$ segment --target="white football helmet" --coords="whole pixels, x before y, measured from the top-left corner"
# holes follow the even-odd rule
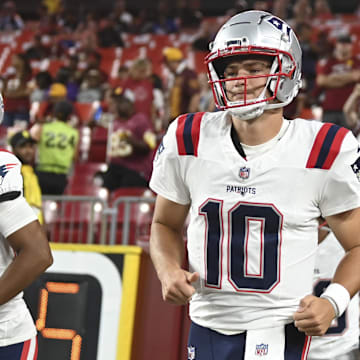
[[[4,114],[4,107],[3,98],[0,92],[0,124],[2,123]]]
[[[283,107],[290,103],[297,94],[301,86],[301,49],[295,33],[284,21],[269,13],[261,11],[248,11],[235,15],[224,24],[218,32],[214,40],[210,45],[210,52],[204,60],[207,66],[209,79],[217,107],[222,110],[228,110],[234,115],[244,120],[249,120],[260,116],[264,110]],[[229,79],[224,79],[224,69],[231,58],[244,55],[261,55],[274,57],[269,74],[237,77]],[[243,100],[230,101],[225,91],[225,81],[243,80],[244,86]],[[260,96],[254,99],[247,99],[247,82],[249,78],[267,77],[266,85]]]

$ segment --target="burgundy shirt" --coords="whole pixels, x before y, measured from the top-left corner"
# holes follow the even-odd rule
[[[153,151],[149,150],[148,154],[138,154],[134,153],[126,157],[111,157],[111,162],[115,164],[121,165],[128,168],[133,170],[143,175],[145,179],[149,180],[151,174],[152,168],[152,163]],[[119,120],[115,120],[113,132],[116,132],[118,130],[128,130],[132,133],[133,137],[138,140],[142,140],[145,132],[151,130],[150,121],[148,117],[143,113],[137,113],[125,122]]]
[[[145,113],[148,117],[151,122],[152,109],[153,99],[153,83],[149,79],[139,80],[134,80],[130,78],[124,82],[123,87],[129,89],[133,92],[135,99],[135,106],[136,112]]]
[[[174,85],[170,92],[170,113],[171,119],[175,119],[179,115],[189,112],[189,106],[193,95],[200,92],[200,90],[196,72],[186,67],[182,73],[177,75],[175,79]]]
[[[346,85],[342,87],[334,88],[323,88],[325,97],[323,101],[322,106],[324,111],[342,111],[343,106],[349,96],[353,90],[355,82]],[[331,59],[321,60],[318,64],[317,69],[317,73],[325,75],[345,73],[356,69],[360,69],[360,60],[356,58],[353,58],[349,60],[343,61],[336,60],[335,58],[329,58]]]

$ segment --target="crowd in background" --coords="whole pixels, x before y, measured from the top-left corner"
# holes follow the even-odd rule
[[[227,18],[238,12],[249,9],[266,10],[287,20],[298,36],[303,52],[303,85],[300,95],[285,110],[285,117],[291,119],[297,117],[327,121],[350,128],[357,135],[360,127],[359,102],[360,64],[359,56],[360,40],[360,6],[355,13],[346,15],[334,14],[327,0],[253,0],[237,0],[221,17],[209,18],[199,1],[180,1],[173,3],[161,0],[151,7],[133,12],[125,0],[116,0],[110,14],[82,13],[77,14],[69,11],[62,1],[45,0],[39,11],[38,18],[25,22],[14,1],[8,1],[3,4],[0,13],[0,35],[2,46],[0,83],[5,105],[5,114],[2,130],[3,137],[8,138],[17,131],[28,130],[39,146],[35,167],[42,177],[41,186],[46,193],[63,193],[73,162],[79,161],[78,149],[82,141],[75,104],[92,104],[86,124],[93,134],[103,133],[107,144],[107,156],[104,160],[111,166],[103,176],[104,185],[111,191],[118,186],[145,186],[150,175],[152,155],[169,123],[182,113],[216,110],[204,68],[191,66],[188,61],[189,51],[204,55],[220,24]],[[147,35],[176,36],[178,46],[166,46],[161,49],[161,64],[155,63],[151,56],[138,54],[126,62],[120,60],[115,75],[102,65],[106,59],[106,49],[125,49],[129,47],[129,40]],[[51,173],[60,174],[64,179],[60,190],[48,190],[43,181],[54,181]],[[26,38],[18,49],[11,47],[12,36]],[[2,60],[6,44],[11,48],[7,67]],[[47,61],[60,64],[55,71],[39,65]],[[66,149],[67,159],[61,158],[61,170],[59,166],[59,154]],[[53,130],[46,124],[58,121]],[[51,157],[51,151],[59,153]]]

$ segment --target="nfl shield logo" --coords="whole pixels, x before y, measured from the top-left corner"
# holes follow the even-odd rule
[[[268,354],[268,344],[262,344],[264,343],[257,345],[256,346],[255,355],[258,356],[263,356]]]
[[[195,347],[191,346],[188,346],[188,360],[195,360]]]
[[[244,180],[248,179],[250,174],[250,168],[245,167],[241,167],[239,171],[239,177]]]

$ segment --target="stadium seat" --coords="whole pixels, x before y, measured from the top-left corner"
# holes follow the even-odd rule
[[[88,161],[91,162],[99,162],[103,163],[106,162],[107,139],[108,135],[108,130],[105,128],[98,126],[97,126],[93,128],[91,132],[90,147],[88,155]]]
[[[97,108],[98,104],[97,102],[87,103],[83,103],[75,102],[73,103],[74,109],[74,114],[78,116],[80,125],[87,125],[91,120],[96,108]]]

